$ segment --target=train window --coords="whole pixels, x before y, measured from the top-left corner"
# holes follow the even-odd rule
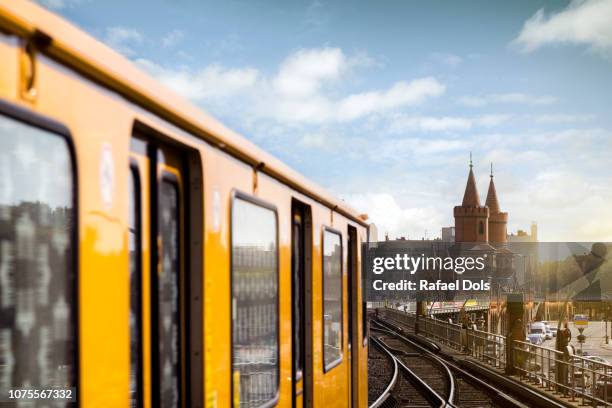
[[[293,288],[293,350],[295,379],[298,380],[302,377],[304,340],[303,317],[304,300],[303,295],[304,276],[303,221],[301,215],[295,214],[293,222],[293,246],[292,250]]]
[[[362,314],[362,342],[363,346],[367,345],[368,328],[367,309],[367,285],[366,281],[365,276],[366,275],[362,269],[361,272],[361,292]]]
[[[342,311],[342,247],[340,234],[326,229],[324,232],[323,245],[323,349],[324,369],[326,371],[332,368],[340,362],[342,358],[342,326],[343,322]]]
[[[77,378],[76,295],[76,241],[75,178],[68,142],[59,135],[0,116],[0,385],[5,389],[27,386],[46,387],[75,387]]]
[[[231,239],[232,251],[232,353],[233,387],[235,405],[244,408],[267,406],[273,404],[278,397],[279,365],[278,266],[278,248],[277,219],[275,210],[255,202],[238,194],[233,202]]]
[[[142,407],[142,380],[141,363],[142,359],[141,338],[141,329],[142,325],[141,316],[141,273],[142,269],[141,258],[141,227],[140,210],[141,206],[140,187],[140,181],[137,168],[132,166],[130,169],[129,184],[129,263],[130,297],[130,312],[129,316],[130,338],[130,406],[134,408]]]
[[[159,385],[160,405],[164,407],[180,407],[180,338],[180,313],[179,304],[180,288],[179,284],[180,274],[179,210],[179,192],[178,185],[175,179],[170,177],[164,177],[159,186],[159,217],[158,222],[160,241],[160,268],[157,280],[158,321]]]

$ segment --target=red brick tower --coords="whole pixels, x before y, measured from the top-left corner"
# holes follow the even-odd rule
[[[494,183],[493,168],[491,163],[491,171],[488,192],[485,204],[489,209],[489,218],[488,222],[489,234],[489,242],[492,244],[503,244],[507,242],[507,232],[508,212],[501,212]]]
[[[454,207],[455,229],[455,242],[488,242],[489,234],[489,208],[481,205],[475,179],[472,168],[473,168],[471,153],[470,154],[470,161],[468,178],[462,204],[463,205]]]

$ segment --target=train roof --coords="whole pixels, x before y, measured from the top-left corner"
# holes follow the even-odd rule
[[[127,59],[62,18],[29,1],[21,0],[0,0],[0,29],[34,41],[39,51],[78,72],[105,87],[110,89],[178,127],[210,143],[253,166],[276,179],[362,225],[367,226],[366,217],[361,216],[351,207],[265,151],[183,98],[163,86],[133,64]]]

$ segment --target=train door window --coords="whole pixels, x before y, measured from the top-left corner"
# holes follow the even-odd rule
[[[77,223],[75,175],[70,148],[63,136],[0,115],[0,383],[5,390],[29,385],[46,388],[54,386],[75,387],[77,380],[77,334],[76,283]]]
[[[231,244],[232,318],[232,369],[234,406],[244,408],[268,406],[272,405],[278,400],[279,384],[279,334],[278,297],[278,230],[276,210],[272,207],[241,194],[236,194],[232,204]]]
[[[178,407],[180,403],[181,386],[180,379],[181,344],[180,325],[180,280],[179,203],[179,191],[178,180],[173,176],[164,174],[159,186],[158,219],[159,239],[159,270],[157,280],[157,321],[159,380],[160,403],[162,407]]]
[[[141,277],[142,270],[141,247],[141,183],[136,165],[130,167],[129,178],[129,249],[130,306],[129,324],[130,330],[130,407],[135,408],[142,407],[142,337],[141,332],[142,322],[141,303],[142,284]]]
[[[342,332],[343,328],[342,305],[342,251],[341,236],[339,233],[326,229],[323,238],[323,349],[324,371],[327,371],[339,364],[342,359]]]
[[[302,375],[304,356],[304,320],[304,295],[303,291],[304,285],[304,232],[303,217],[301,212],[293,214],[292,249],[292,270],[293,274],[292,278],[293,284],[293,360],[294,380],[299,381]]]
[[[362,337],[362,345],[365,346],[367,345],[368,328],[367,311],[367,291],[366,274],[362,268],[361,273],[361,295],[362,329],[361,333]],[[368,246],[369,248],[369,241]]]
[[[202,170],[199,152],[175,145],[171,147],[163,142],[167,137],[137,123],[130,145],[131,173],[130,233],[131,279],[130,313],[136,316],[131,327],[131,406],[171,407],[188,406],[201,406],[203,397],[202,322],[202,232],[199,227],[202,223]]]
[[[310,207],[294,199],[292,205],[292,317],[292,325],[293,363],[292,367],[293,387],[293,407],[298,408],[312,406],[312,327],[311,304],[312,294],[311,255],[312,239],[310,215]]]

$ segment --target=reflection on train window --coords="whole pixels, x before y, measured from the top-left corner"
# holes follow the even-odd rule
[[[131,166],[129,180],[129,268],[130,290],[130,312],[129,316],[130,338],[130,406],[133,408],[142,407],[141,392],[142,383],[141,368],[141,261],[141,243],[140,239],[141,229],[140,208],[141,204],[140,195],[140,184],[138,174],[138,170]]]
[[[0,384],[3,389],[27,386],[46,387],[75,387],[76,381],[75,274],[74,252],[75,200],[71,157],[67,143],[62,137],[0,116]],[[69,405],[55,401],[54,406]]]
[[[325,229],[323,243],[323,344],[324,369],[327,370],[331,368],[342,359],[342,253],[341,236],[336,233]]]
[[[236,198],[233,203],[231,240],[232,244],[232,360],[234,395],[239,397],[239,407],[258,407],[274,401],[278,393],[279,364],[278,323],[278,255],[276,213],[272,210],[242,199]]]
[[[179,299],[180,255],[179,230],[179,191],[176,182],[164,178],[159,186],[159,217],[158,221],[160,236],[160,267],[157,284],[158,314],[159,388],[161,407],[178,407],[180,403],[180,337],[179,324],[180,320]]]
[[[304,263],[303,238],[303,226],[301,216],[295,215],[293,223],[293,247],[292,249],[293,289],[293,350],[295,379],[299,380],[302,375],[303,365],[302,356],[304,348],[304,340],[302,315],[303,311],[303,297],[302,293],[304,281],[303,276],[304,272],[303,261]]]

